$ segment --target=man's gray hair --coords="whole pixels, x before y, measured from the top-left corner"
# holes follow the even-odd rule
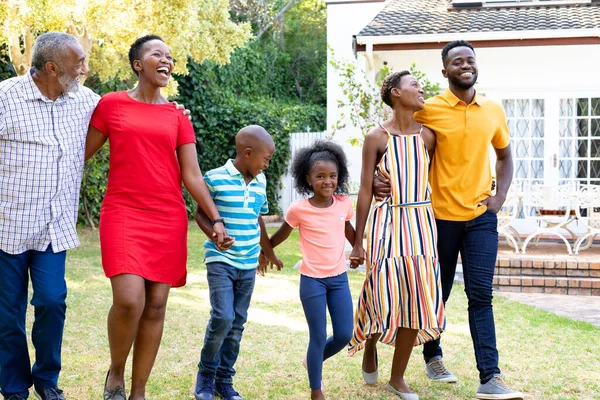
[[[32,65],[36,71],[45,72],[45,64],[48,62],[54,62],[62,68],[63,66],[63,58],[68,55],[68,44],[75,44],[80,45],[78,39],[74,36],[69,34],[58,32],[49,32],[38,36],[32,50]]]

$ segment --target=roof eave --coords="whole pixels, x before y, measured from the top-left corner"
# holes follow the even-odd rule
[[[488,32],[464,32],[454,33],[432,34],[397,35],[377,36],[366,36],[356,35],[356,44],[363,45],[398,44],[421,43],[433,43],[450,42],[456,40],[483,41],[504,40],[539,39],[569,38],[586,37],[600,37],[600,28],[591,28],[589,29],[572,29],[550,30],[532,30],[510,31]]]

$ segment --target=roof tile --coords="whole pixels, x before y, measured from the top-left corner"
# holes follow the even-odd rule
[[[452,9],[450,0],[392,0],[368,25],[361,30],[358,36],[376,36],[476,32],[569,29],[600,28],[600,4],[594,3],[567,5],[554,5],[550,4],[516,7],[490,7],[466,9]]]

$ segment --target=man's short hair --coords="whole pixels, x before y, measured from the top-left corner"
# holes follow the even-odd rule
[[[61,69],[63,66],[63,59],[69,55],[68,44],[76,44],[80,46],[78,39],[74,36],[69,34],[58,32],[49,32],[39,36],[32,48],[32,65],[36,71],[45,72],[45,64],[48,62],[55,62]]]
[[[456,40],[449,43],[443,48],[441,53],[443,64],[445,65],[448,55],[449,51],[455,48],[460,47],[466,47],[470,48],[475,54],[474,46],[473,48],[472,44],[467,41],[461,40]]]

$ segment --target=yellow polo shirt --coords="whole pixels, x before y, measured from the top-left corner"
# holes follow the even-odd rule
[[[449,89],[443,93],[427,100],[424,109],[414,114],[414,119],[436,133],[436,147],[429,174],[432,191],[432,203],[436,219],[455,221],[466,221],[474,219],[485,212],[486,208],[476,206],[480,201],[491,195],[492,174],[490,164],[490,144],[497,149],[507,148],[511,140],[504,111],[501,105],[476,94],[470,105],[458,99]]]

